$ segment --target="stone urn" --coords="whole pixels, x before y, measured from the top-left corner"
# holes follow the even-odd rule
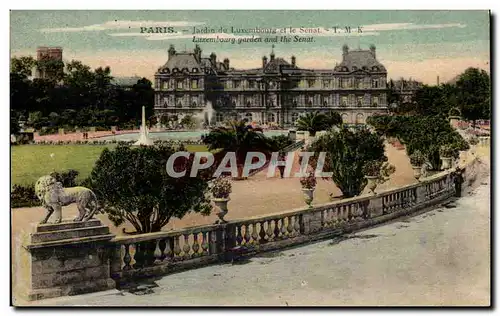
[[[368,182],[366,186],[367,187],[369,191],[367,192],[370,194],[376,194],[375,190],[378,184],[377,182],[378,176],[365,176]]]
[[[412,166],[413,172],[414,170],[414,175],[415,179],[419,180],[422,174],[422,166]]]
[[[441,157],[442,164],[442,168],[443,170],[447,170],[451,168],[452,158],[450,157]]]
[[[304,200],[309,207],[312,208],[312,202],[314,198],[314,189],[302,188],[302,189],[304,196]]]
[[[218,223],[225,223],[228,221],[224,220],[224,216],[228,213],[228,207],[227,205],[230,200],[230,198],[213,198],[212,200],[216,206],[219,210],[216,214],[219,218],[219,220],[215,222]]]

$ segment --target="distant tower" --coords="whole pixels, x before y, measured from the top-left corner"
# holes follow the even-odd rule
[[[37,60],[38,64],[36,72],[36,78],[46,79],[52,76],[57,74],[55,73],[48,73],[47,68],[41,65],[45,62],[62,62],[63,49],[60,47],[37,47]],[[59,72],[63,72],[63,68],[59,69],[50,69]]]
[[[194,51],[196,57],[199,63],[200,60],[201,62],[201,57],[202,51],[200,47],[198,47],[200,46],[196,44]]]
[[[342,48],[343,52],[343,57],[344,57],[348,54],[349,50],[349,48],[347,44],[344,44]]]
[[[375,59],[376,57],[376,46],[372,44],[371,46],[370,44],[370,51]]]
[[[270,61],[273,61],[275,57],[274,50],[275,47],[273,43],[272,48],[272,50],[270,56]]]
[[[175,55],[176,51],[174,45],[171,44],[169,48],[168,53],[169,58]]]
[[[437,76],[437,84],[439,87],[440,83],[439,76]]]

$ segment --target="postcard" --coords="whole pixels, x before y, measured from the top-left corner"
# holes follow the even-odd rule
[[[12,10],[10,16],[11,281],[11,306],[171,307],[176,306],[491,306],[490,204],[490,122],[491,116],[490,11],[366,11],[312,10],[56,11]]]

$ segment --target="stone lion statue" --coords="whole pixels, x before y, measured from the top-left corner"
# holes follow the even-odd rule
[[[95,194],[90,189],[83,187],[76,187],[64,188],[61,183],[51,176],[44,176],[39,178],[35,185],[35,193],[42,203],[42,206],[47,209],[47,214],[40,224],[45,224],[54,212],[56,217],[54,223],[60,223],[62,219],[62,207],[75,203],[77,204],[79,215],[74,220],[75,222],[80,221],[89,221],[99,210],[99,205]]]

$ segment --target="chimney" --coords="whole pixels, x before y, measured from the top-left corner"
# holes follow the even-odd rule
[[[230,63],[229,59],[227,58],[225,58],[224,61],[223,60],[226,69],[229,69]]]
[[[439,87],[440,83],[439,76],[437,76],[437,84]]]
[[[169,58],[175,55],[176,51],[175,50],[174,45],[171,44],[169,48],[168,53]]]
[[[216,54],[212,52],[210,55],[210,60],[214,67],[215,65],[216,67]]]
[[[197,60],[200,61],[201,59],[202,50],[201,49],[197,43],[195,46],[194,52]]]
[[[349,50],[349,48],[347,44],[344,44],[342,49],[343,51],[343,58],[348,54]]]
[[[272,46],[272,50],[270,56],[270,61],[273,61],[275,59],[274,48],[274,43]]]
[[[371,44],[373,45],[370,45],[370,51],[375,59],[376,57],[376,49],[375,45]]]
[[[265,68],[267,64],[267,58],[268,57],[264,56],[262,58],[262,68]]]
[[[293,56],[291,58],[291,63],[294,68],[296,65],[296,58],[297,57]]]

